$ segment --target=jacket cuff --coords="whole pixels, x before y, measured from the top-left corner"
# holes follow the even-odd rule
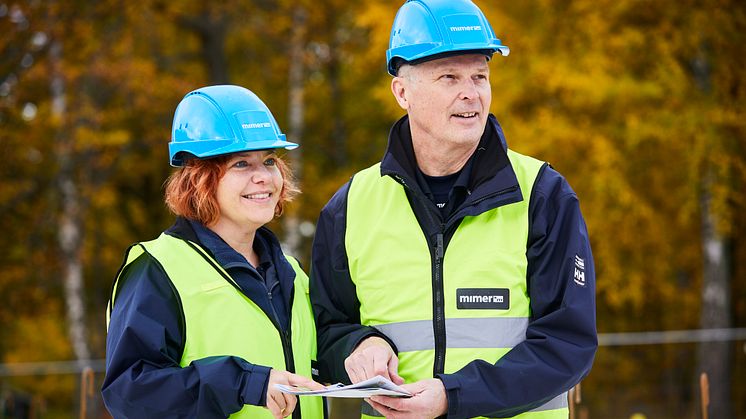
[[[246,374],[245,383],[242,393],[242,403],[257,406],[266,406],[267,391],[268,387],[271,368],[269,367],[257,365],[252,365],[243,373]]]
[[[459,392],[461,388],[460,382],[455,374],[437,374],[436,378],[440,379],[444,386],[445,387],[448,407],[448,411],[447,418],[456,418],[460,417],[460,410]]]

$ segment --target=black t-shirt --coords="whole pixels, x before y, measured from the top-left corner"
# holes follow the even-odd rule
[[[445,176],[431,176],[421,173],[428,187],[430,193],[428,194],[431,199],[441,211],[443,213],[449,200],[451,191],[461,171]]]
[[[420,187],[427,197],[431,199],[440,210],[443,219],[445,219],[461,205],[468,194],[468,187],[467,187],[471,172],[473,155],[461,170],[449,175],[443,176],[431,176],[424,174],[421,170],[417,169],[417,180]]]

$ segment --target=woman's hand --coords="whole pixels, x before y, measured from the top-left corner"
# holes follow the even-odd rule
[[[291,415],[295,408],[297,403],[297,399],[295,395],[283,393],[275,387],[275,384],[279,384],[302,387],[312,390],[322,390],[324,386],[307,377],[280,370],[272,369],[270,372],[266,401],[266,406],[270,411],[275,419],[280,419]]]

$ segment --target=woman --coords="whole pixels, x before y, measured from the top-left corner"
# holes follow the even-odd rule
[[[106,406],[115,418],[145,418],[282,417],[323,418],[322,398],[302,396],[300,402],[276,389],[274,384],[287,384],[319,389],[323,387],[311,379],[311,360],[316,354],[315,330],[308,295],[308,279],[295,260],[282,254],[278,240],[264,225],[282,213],[283,207],[297,191],[288,168],[272,151],[276,148],[294,149],[298,145],[285,140],[267,106],[249,90],[236,86],[210,86],[187,93],[175,112],[169,152],[172,165],[180,168],[166,181],[166,204],[177,216],[176,223],[154,240],[131,246],[113,288],[108,310],[107,371],[102,391]]]

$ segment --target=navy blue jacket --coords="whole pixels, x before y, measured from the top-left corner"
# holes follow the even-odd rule
[[[475,360],[453,374],[443,374],[442,365],[434,365],[433,376],[441,379],[447,391],[448,417],[458,418],[479,416],[508,417],[536,408],[573,387],[590,371],[597,346],[595,315],[595,274],[588,235],[576,195],[562,176],[547,164],[542,168],[531,191],[522,191],[508,159],[502,130],[494,116],[490,115],[485,131],[475,152],[456,182],[456,186],[465,185],[465,193],[454,190],[452,194],[462,196],[445,218],[423,191],[420,185],[407,117],[402,118],[392,128],[386,153],[381,163],[382,176],[390,176],[403,186],[426,239],[433,245],[436,234],[443,234],[445,247],[462,219],[530,197],[527,254],[527,282],[531,312],[525,340],[495,363]],[[312,251],[311,296],[317,323],[319,368],[322,381],[350,381],[344,369],[344,360],[361,340],[369,336],[384,336],[377,329],[360,325],[359,301],[349,271],[345,247],[345,234],[348,182],[333,197],[321,212]],[[576,256],[584,260],[585,282],[580,284],[574,280]]]
[[[179,366],[184,347],[185,331],[179,301],[174,287],[157,261],[145,252],[131,263],[121,275],[107,336],[106,374],[102,389],[103,400],[114,418],[224,418],[241,409],[244,404],[265,405],[270,368],[234,356],[223,356],[200,359],[183,368]],[[266,228],[257,229],[254,246],[260,259],[259,267],[255,268],[216,234],[199,223],[179,218],[165,233],[193,241],[206,249],[240,286],[245,295],[257,304],[275,324],[284,329],[288,327],[295,272],[283,255],[276,237]]]

